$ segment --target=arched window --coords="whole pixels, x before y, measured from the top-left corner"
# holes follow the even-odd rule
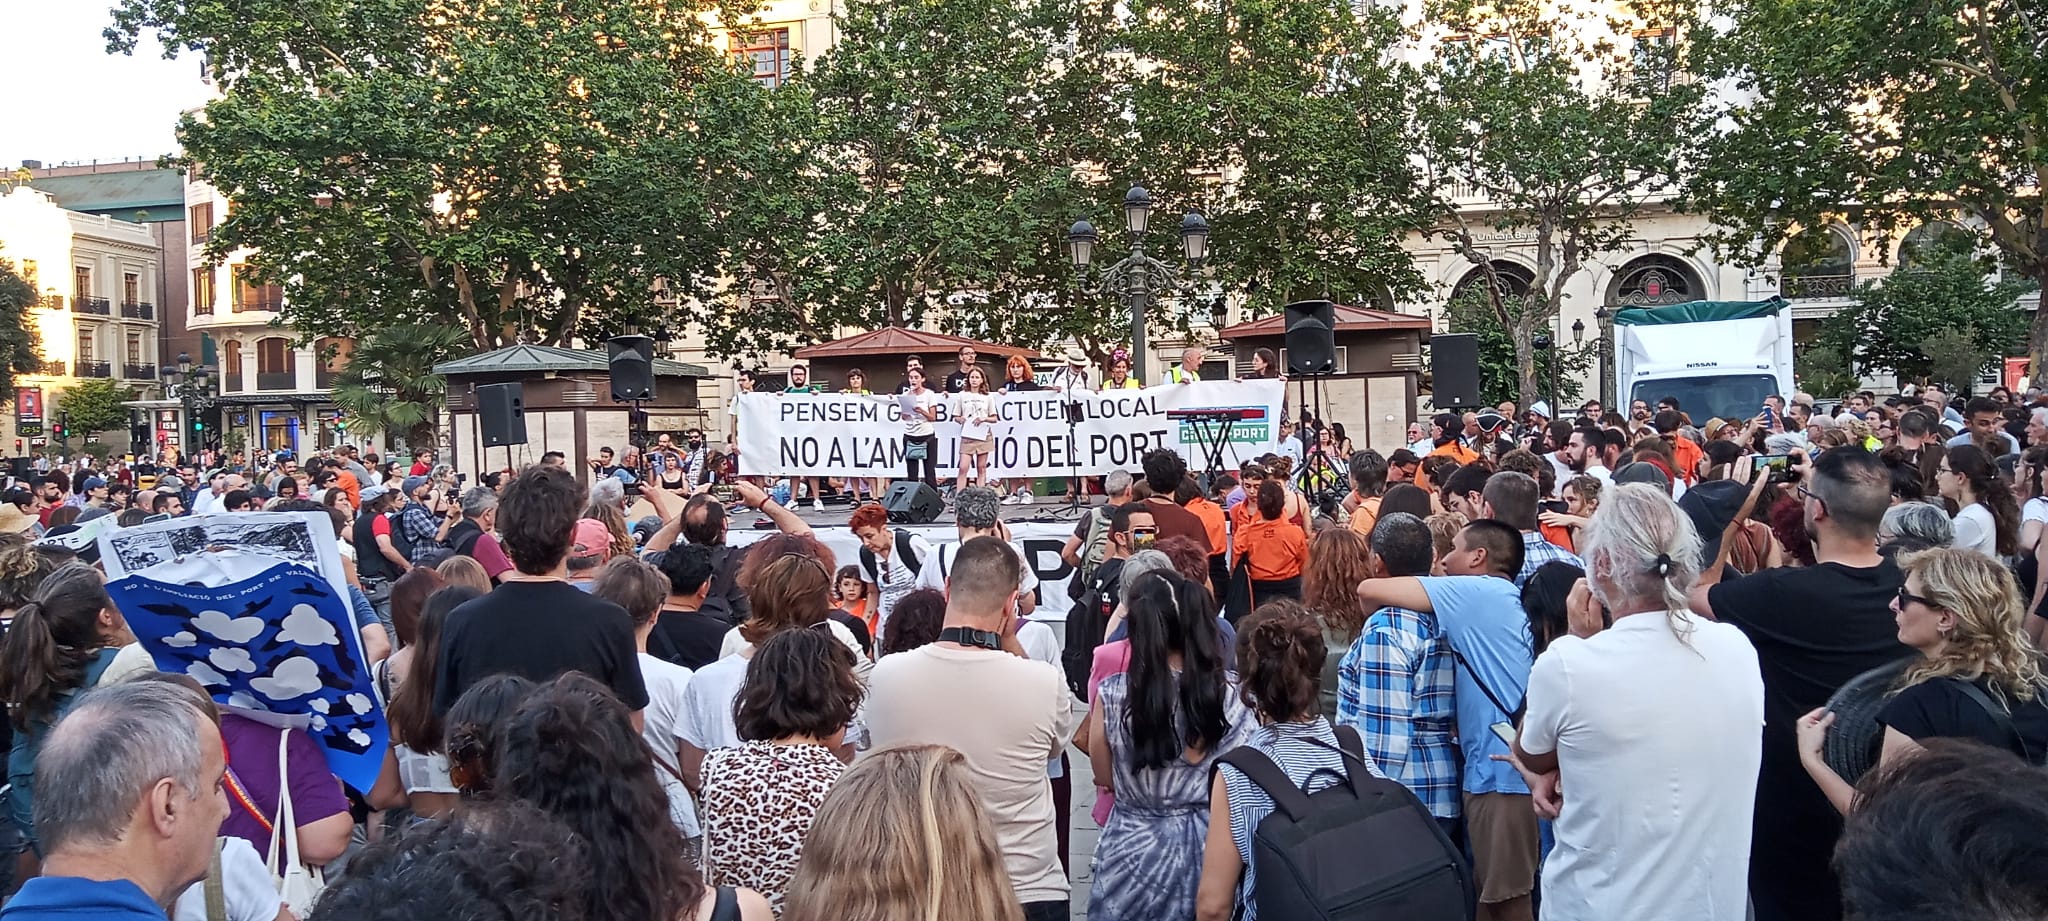
[[[1902,272],[1926,268],[1942,255],[1973,252],[1977,238],[1961,227],[1948,221],[1935,221],[1919,225],[1907,233],[1901,242],[1897,259],[1897,270]]]
[[[242,355],[243,349],[240,340],[229,339],[222,342],[221,355],[221,363],[224,382],[223,392],[235,392],[243,389]]]
[[[1615,306],[1628,307],[1665,305],[1705,299],[1704,286],[1692,269],[1681,260],[1667,255],[1650,255],[1633,260],[1624,265],[1609,290],[1608,303]]]
[[[1853,250],[1849,238],[1837,227],[1817,227],[1800,232],[1786,241],[1781,256],[1781,291],[1787,298],[1798,299],[1844,298],[1852,295],[1855,283]]]
[[[293,350],[285,337],[267,337],[256,342],[258,373],[257,390],[291,390],[296,386]]]
[[[1535,283],[1533,272],[1519,264],[1497,260],[1491,264],[1498,279],[1500,296],[1504,298],[1520,297],[1528,293]],[[1456,303],[1474,291],[1483,291],[1487,280],[1487,273],[1482,267],[1474,266],[1453,288],[1451,301]]]

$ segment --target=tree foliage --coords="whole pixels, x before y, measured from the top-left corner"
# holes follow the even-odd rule
[[[1672,194],[1681,175],[1681,140],[1690,129],[1704,89],[1684,77],[1694,23],[1690,5],[1656,2],[1632,3],[1627,12],[1602,17],[1535,0],[1483,3],[1454,0],[1430,5],[1417,39],[1431,54],[1418,70],[1423,86],[1416,108],[1412,147],[1435,198],[1436,232],[1481,272],[1487,305],[1514,345],[1520,400],[1525,406],[1540,390],[1532,340],[1561,309],[1565,287],[1596,259],[1624,249],[1634,236],[1632,219],[1647,203]],[[1535,258],[1528,284],[1502,272],[1507,239],[1526,244]]]
[[[1881,282],[1866,282],[1858,287],[1856,305],[1844,308],[1822,323],[1819,342],[1850,359],[1858,370],[1896,374],[1903,380],[1966,384],[1994,359],[2023,341],[2029,321],[2013,304],[2026,285],[2016,282],[1986,283],[1987,267],[1967,249],[1946,249],[1919,257],[1912,268],[1897,270]],[[1943,335],[1961,335],[1977,357],[1961,378],[1937,372],[1930,345]]]
[[[120,0],[107,36],[112,50],[132,50],[141,33],[156,32],[170,51],[202,51],[221,96],[179,124],[185,163],[230,197],[231,209],[208,241],[207,258],[217,262],[247,246],[256,277],[283,285],[286,321],[297,328],[341,335],[455,317],[477,349],[505,345],[522,336],[541,343],[601,337],[653,319],[656,278],[684,294],[711,277],[720,243],[710,217],[724,158],[714,153],[734,136],[705,137],[706,126],[727,129],[745,119],[718,108],[758,98],[708,39],[705,2],[613,3],[590,0],[381,0],[367,3],[207,2],[203,0]]]
[[[356,344],[342,373],[337,376],[333,391],[334,402],[349,414],[351,427],[364,433],[389,432],[402,434],[411,446],[435,445],[439,412],[446,395],[446,378],[433,370],[435,365],[463,354],[469,338],[459,326],[424,324],[378,330]]]
[[[2040,286],[2048,281],[2048,17],[2030,0],[1736,0],[1715,10],[1730,26],[1703,45],[1702,74],[1728,86],[1717,116],[1723,129],[1700,137],[1688,198],[1726,227],[1724,250],[1760,262],[1791,234],[1830,220],[1847,219],[1882,253],[1905,228],[1962,214],[1982,229],[2005,263]],[[2035,370],[2048,366],[2048,311],[2039,311],[2033,319],[2027,343]]]
[[[40,299],[33,285],[19,273],[11,260],[0,258],[0,400],[11,400],[15,390],[15,379],[19,375],[40,371],[39,338],[32,311]]]
[[[65,413],[70,430],[80,433],[97,433],[117,429],[126,429],[130,419],[130,410],[123,404],[135,398],[131,390],[109,378],[88,378],[58,392],[54,402],[55,411]]]

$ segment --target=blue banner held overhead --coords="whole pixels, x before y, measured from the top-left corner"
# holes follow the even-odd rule
[[[308,732],[325,752],[331,772],[358,791],[369,791],[379,774],[388,744],[388,729],[346,600],[317,571],[281,561],[248,578],[214,587],[168,583],[135,574],[108,584],[108,590],[134,633],[162,671],[189,675],[205,686],[219,704],[306,719]]]

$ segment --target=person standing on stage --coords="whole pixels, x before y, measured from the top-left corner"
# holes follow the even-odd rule
[[[970,366],[961,390],[953,395],[950,410],[952,416],[961,426],[955,489],[965,489],[969,484],[969,474],[972,467],[974,485],[986,485],[988,468],[994,449],[995,424],[999,419],[998,397],[990,393],[986,375],[979,367]],[[963,349],[963,356],[972,350]]]
[[[1204,350],[1197,346],[1184,349],[1179,364],[1167,371],[1168,383],[1190,383],[1202,381],[1199,371],[1204,355]]]
[[[934,426],[937,416],[938,395],[925,387],[925,378],[921,367],[912,367],[906,373],[906,392],[908,411],[904,413],[905,431],[906,479],[921,480],[928,485],[936,487],[935,474],[937,443]],[[924,475],[919,475],[920,465]]]
[[[1111,358],[1108,378],[1105,382],[1103,389],[1107,390],[1124,389],[1142,389],[1142,382],[1132,374],[1132,365],[1128,354],[1119,349]]]
[[[949,373],[945,379],[945,392],[951,394],[962,393],[966,386],[968,373],[978,365],[978,355],[974,346],[962,346],[958,352],[958,365],[955,371]]]
[[[1006,378],[1000,390],[1005,394],[1036,391],[1043,388],[1034,378],[1030,362],[1020,354],[1011,356],[1005,364]],[[1010,480],[1007,485],[1011,491],[1002,504],[1031,504],[1034,498],[1029,477],[1020,477]]]

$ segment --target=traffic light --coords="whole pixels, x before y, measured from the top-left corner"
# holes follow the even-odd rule
[[[205,424],[203,420],[196,418],[194,418],[192,422],[193,430],[196,432],[203,432],[205,428]]]

